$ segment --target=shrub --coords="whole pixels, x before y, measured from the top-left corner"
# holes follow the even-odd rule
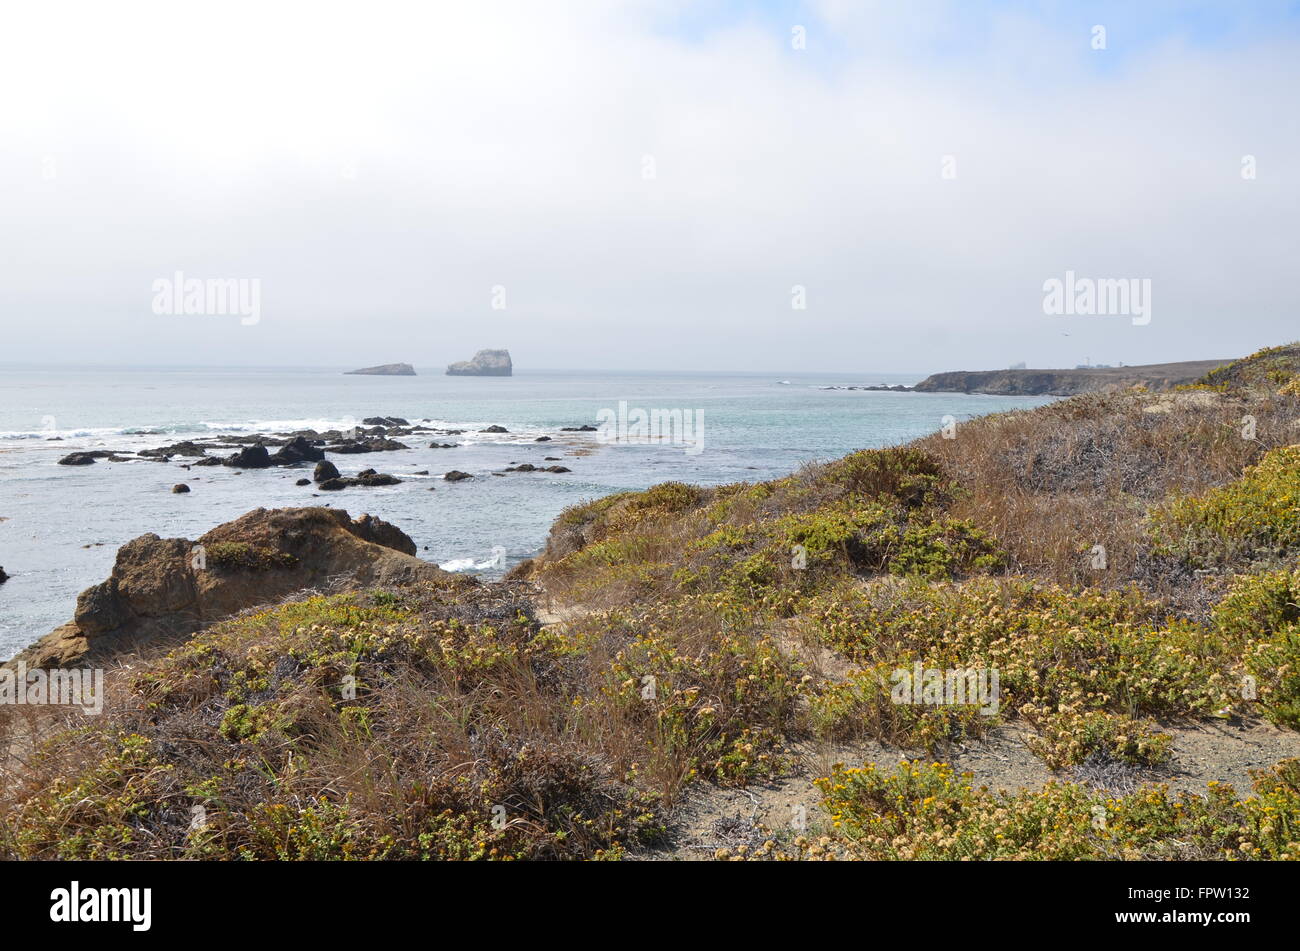
[[[1272,560],[1300,551],[1300,445],[1270,450],[1256,466],[1248,468],[1238,480],[1202,494],[1177,498],[1153,510],[1150,516],[1150,533],[1155,553],[1177,558],[1194,567],[1212,567],[1241,561]]]
[[[236,570],[265,571],[275,569],[287,569],[295,567],[299,561],[296,556],[269,548],[257,546],[244,542],[218,542],[206,546],[206,562],[209,567]]]

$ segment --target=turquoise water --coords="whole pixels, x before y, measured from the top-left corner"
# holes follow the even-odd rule
[[[914,383],[919,377],[893,374],[763,374],[519,372],[512,378],[448,377],[431,368],[414,377],[344,376],[341,369],[41,369],[0,367],[0,564],[13,578],[0,587],[0,656],[8,656],[71,617],[77,593],[109,575],[117,547],[144,532],[192,538],[255,507],[326,504],[391,520],[415,539],[422,558],[459,570],[497,574],[493,552],[505,549],[504,569],[540,551],[552,520],[566,505],[671,479],[711,485],[786,475],[802,463],[909,440],[939,428],[947,414],[959,420],[990,412],[1040,405],[1049,399],[839,390],[827,386]],[[464,437],[403,437],[412,450],[331,457],[345,475],[370,467],[401,477],[402,485],[318,494],[293,482],[309,473],[298,469],[236,470],[223,467],[181,469],[182,459],[58,467],[57,459],[78,449],[140,450],[208,434],[342,428],[377,415],[431,420],[434,426],[471,430]],[[607,445],[588,434],[561,434],[560,427],[597,423],[601,409],[616,410],[621,400],[636,408],[703,412],[703,440],[699,453],[673,445]],[[513,463],[542,464],[545,456],[559,456],[569,474],[512,473],[500,478],[490,475]],[[440,475],[453,467],[476,475],[470,482],[446,483]],[[511,430],[504,436],[474,432],[493,423]],[[184,480],[193,492],[174,496],[169,488]],[[454,449],[428,449],[433,440],[460,444]]]

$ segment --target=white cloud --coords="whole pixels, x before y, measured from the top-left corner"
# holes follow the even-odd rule
[[[822,4],[805,52],[790,50],[788,25],[741,19],[734,28],[687,36],[667,28],[664,4],[225,4],[31,5],[14,11],[0,36],[0,294],[7,358],[282,363],[446,362],[482,346],[510,346],[519,366],[922,370],[1119,358],[1125,362],[1234,355],[1296,335],[1290,265],[1297,197],[1294,104],[1300,58],[1284,40],[1215,49],[1166,43],[1098,72],[1076,21],[1002,17],[967,39],[946,19],[947,4]],[[1041,283],[1065,272],[1154,280],[1152,324],[1077,318],[1067,325],[1041,314]],[[150,312],[150,281],[179,269],[193,276],[261,278],[263,321],[252,329],[221,318],[159,318]],[[790,285],[808,286],[809,310],[790,311]],[[1241,154],[1258,156],[1259,180],[1240,180]],[[507,287],[509,310],[490,310],[491,287]],[[955,156],[957,179],[939,177],[944,155]],[[656,178],[642,178],[643,156],[653,155]],[[924,55],[921,39],[953,55]]]

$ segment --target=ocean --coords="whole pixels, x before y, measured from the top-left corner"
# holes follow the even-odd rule
[[[806,462],[836,458],[854,450],[897,444],[939,429],[946,415],[959,421],[989,412],[1041,405],[1051,398],[849,390],[839,387],[916,383],[915,374],[831,374],[517,371],[511,378],[447,377],[438,369],[417,368],[416,377],[348,376],[339,368],[0,368],[0,564],[12,578],[0,586],[0,657],[7,657],[72,617],[77,593],[109,576],[118,546],[145,532],[191,539],[256,507],[326,505],[374,515],[398,525],[415,540],[421,557],[449,569],[495,576],[542,550],[551,521],[568,505],[673,479],[703,484],[762,480],[786,475]],[[345,476],[370,467],[403,479],[401,485],[323,492],[294,482],[311,474],[310,467],[239,470],[224,467],[180,468],[192,460],[107,462],[81,467],[58,466],[63,455],[79,450],[139,451],[202,436],[348,428],[371,416],[395,416],[467,432],[457,436],[396,437],[412,449],[330,457]],[[594,424],[626,402],[626,410],[692,411],[700,444],[604,444],[591,433],[561,433],[560,428]],[[492,473],[518,463],[567,466],[570,473]],[[476,478],[450,484],[440,477],[453,468]],[[179,481],[191,485],[188,495],[170,492]],[[505,435],[477,432],[490,425],[505,427]],[[434,442],[456,442],[456,448],[428,448]]]

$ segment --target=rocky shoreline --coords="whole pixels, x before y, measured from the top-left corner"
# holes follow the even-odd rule
[[[219,434],[140,450],[79,449],[62,456],[56,464],[69,467],[93,466],[99,462],[121,463],[142,462],[174,463],[187,472],[196,467],[223,467],[238,470],[282,468],[304,468],[314,464],[313,476],[297,480],[297,485],[329,492],[350,488],[401,485],[402,478],[368,467],[347,476],[326,455],[345,456],[406,451],[418,440],[429,438],[428,448],[453,450],[467,444],[454,441],[441,441],[468,434],[469,429],[434,427],[430,419],[412,421],[398,415],[366,417],[358,427],[318,431],[313,429],[242,435]],[[541,445],[576,434],[596,433],[596,426],[583,424],[558,428],[554,433],[533,437],[531,443]],[[519,472],[567,473],[573,470],[561,465],[544,466],[514,462],[491,475]],[[452,483],[473,478],[472,474],[450,468],[441,478]],[[511,430],[495,423],[476,431],[486,435],[509,435]],[[181,482],[170,490],[180,495],[191,491],[191,487]],[[545,462],[558,462],[560,458],[547,455]],[[429,475],[427,469],[415,475]]]

